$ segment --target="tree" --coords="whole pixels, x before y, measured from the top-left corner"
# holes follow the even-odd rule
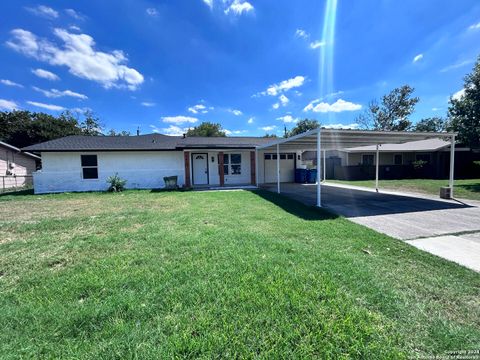
[[[277,138],[277,135],[272,133],[272,134],[267,133],[262,137],[267,138]]]
[[[92,111],[88,110],[83,113],[84,119],[81,123],[80,126],[82,130],[83,135],[92,136],[96,136],[103,135],[102,133],[102,129],[103,127],[99,119]]]
[[[480,57],[479,57],[471,73],[464,78],[464,88],[462,96],[450,98],[450,104],[448,112],[450,123],[449,129],[458,132],[458,140],[462,143],[472,148],[480,148]]]
[[[423,119],[416,123],[414,127],[414,131],[421,132],[441,132],[446,131],[447,125],[447,120],[441,117],[429,117],[431,118],[427,118]]]
[[[201,124],[193,128],[189,129],[188,130],[186,134],[188,136],[193,137],[197,136],[198,137],[224,137],[226,136],[226,132],[222,129],[222,127],[219,123],[203,122]]]
[[[112,128],[112,129],[109,130],[108,135],[109,136],[129,136],[131,135],[129,131],[122,130],[117,132],[116,130]]]
[[[320,127],[320,123],[316,120],[306,119],[298,121],[296,125],[296,126],[291,129],[287,134],[288,136],[286,137],[289,137],[303,133]]]
[[[410,129],[412,124],[408,117],[414,112],[415,106],[419,102],[419,97],[412,97],[415,88],[405,85],[394,89],[388,94],[383,96],[380,104],[375,100],[371,101],[366,111],[356,118],[356,122],[362,127],[366,129],[371,129],[389,131],[405,131]]]

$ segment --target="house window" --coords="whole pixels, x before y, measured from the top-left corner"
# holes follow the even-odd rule
[[[292,154],[288,154],[287,157],[289,160],[293,160],[294,159],[294,155]]]
[[[227,175],[241,175],[241,154],[224,154],[224,174]]]
[[[368,166],[374,165],[374,155],[370,154],[365,154],[363,155],[362,156],[362,164],[365,165],[370,165]]]
[[[81,159],[82,175],[83,179],[98,179],[98,166],[97,155],[81,155]]]
[[[402,154],[395,154],[394,157],[394,165],[402,165],[403,163],[403,158]]]
[[[420,161],[418,160],[424,161],[428,163],[430,162],[431,158],[430,159],[430,154],[426,153],[428,154],[416,154],[416,161]]]
[[[271,160],[271,154],[265,154],[264,157],[265,160]]]

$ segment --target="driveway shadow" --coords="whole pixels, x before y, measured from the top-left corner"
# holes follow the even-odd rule
[[[322,220],[331,220],[339,217],[338,215],[331,212],[327,210],[318,208],[314,206],[306,205],[300,201],[293,199],[287,195],[287,196],[271,192],[271,191],[258,189],[260,190],[251,190],[251,192],[257,195],[281,208],[285,211],[302,219],[310,221],[315,220],[315,221]]]

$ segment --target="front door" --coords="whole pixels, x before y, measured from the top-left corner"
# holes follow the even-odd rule
[[[204,153],[192,153],[192,165],[193,185],[205,185],[209,184],[208,177],[208,154]]]

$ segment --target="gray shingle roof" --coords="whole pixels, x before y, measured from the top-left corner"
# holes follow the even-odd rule
[[[129,150],[133,151],[146,150],[178,150],[192,148],[253,148],[258,145],[268,143],[272,139],[257,137],[190,137],[170,136],[159,134],[147,134],[136,136],[69,136],[29,146],[22,149],[24,151],[48,152],[49,151],[122,151]]]

